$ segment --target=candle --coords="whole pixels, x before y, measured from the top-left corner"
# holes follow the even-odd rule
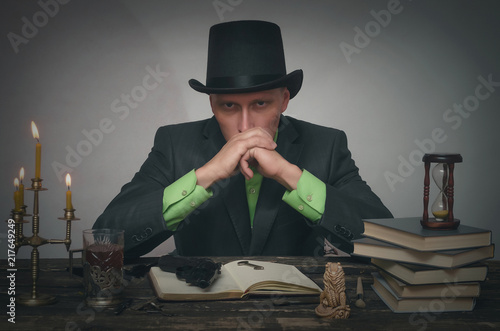
[[[15,188],[14,197],[15,206],[14,210],[16,211],[20,211],[21,209],[19,191],[19,179],[17,178],[15,178],[14,183]]]
[[[67,174],[66,179],[66,184],[68,189],[66,193],[66,209],[70,210],[73,209],[72,202],[72,194],[70,189],[71,183],[71,179],[70,174]]]
[[[35,178],[41,178],[41,145],[39,141],[39,135],[38,130],[33,120],[31,123],[33,137],[37,140],[36,149],[36,161],[35,174]]]
[[[20,170],[20,181],[19,186],[20,206],[22,207],[24,204],[24,187],[23,183],[24,175],[24,168],[23,166]]]

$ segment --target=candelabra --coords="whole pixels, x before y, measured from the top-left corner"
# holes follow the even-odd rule
[[[45,294],[39,294],[36,286],[39,274],[39,256],[38,247],[47,244],[65,244],[67,250],[69,251],[71,243],[71,222],[79,219],[75,217],[73,208],[69,209],[65,208],[64,216],[57,219],[66,220],[66,235],[65,239],[46,239],[39,236],[39,192],[48,190],[42,187],[42,179],[37,177],[32,179],[32,186],[26,190],[34,192],[33,215],[26,214],[26,206],[22,206],[20,210],[12,210],[12,217],[15,222],[15,251],[16,255],[21,246],[32,246],[31,261],[32,289],[31,294],[24,294],[16,298],[16,302],[23,305],[34,306],[48,305],[56,302],[56,297]],[[24,236],[23,227],[28,221],[24,220],[24,216],[32,216],[32,236],[28,237]]]

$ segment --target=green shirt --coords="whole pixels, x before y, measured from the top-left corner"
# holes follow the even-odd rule
[[[180,222],[199,206],[207,200],[213,195],[210,189],[206,190],[201,186],[196,185],[197,179],[194,169],[164,189],[163,202],[163,216],[167,224],[167,228],[172,231],[176,230]],[[286,191],[282,199],[293,208],[313,222],[316,222],[323,216],[326,198],[326,185],[320,180],[304,169],[297,185],[297,189],[292,191]],[[263,177],[256,172],[253,178],[245,182],[250,215],[251,225],[253,225],[253,219],[260,189]]]
[[[167,228],[172,231],[176,230],[180,222],[199,206],[211,197],[212,193],[210,189],[206,190],[201,186],[196,185],[197,179],[194,169],[164,189],[163,200],[163,216],[167,224]],[[322,181],[303,169],[303,172],[298,182],[296,190],[290,191],[286,191],[282,199],[293,208],[313,222],[316,222],[323,216],[326,198],[326,186]],[[245,181],[245,186],[251,226],[253,229],[253,221],[263,176],[252,168],[254,175],[250,180]],[[278,130],[274,137],[274,141],[277,142]]]

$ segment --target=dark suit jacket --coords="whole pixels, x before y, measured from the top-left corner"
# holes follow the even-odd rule
[[[348,252],[352,251],[351,239],[359,237],[363,230],[362,218],[384,218],[393,216],[362,179],[347,147],[346,134],[341,131],[282,116],[280,122],[277,151],[290,162],[308,171],[326,183],[327,195],[324,215],[317,224],[313,224],[281,199],[286,189],[275,181],[263,178],[254,219],[254,228],[251,230],[244,180],[241,174],[217,183],[213,187],[213,196],[182,221],[176,232],[168,231],[162,215],[162,199],[164,188],[192,170],[200,167],[210,160],[226,143],[215,118],[195,122],[162,127],[157,131],[153,148],[145,162],[130,183],[126,184],[94,224],[94,228],[119,228],[125,230],[125,253],[127,257],[140,256],[150,251],[173,234],[179,255],[215,256],[250,255],[322,255],[325,237],[337,247]]]

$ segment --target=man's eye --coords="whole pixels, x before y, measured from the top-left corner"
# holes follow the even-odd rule
[[[266,102],[264,101],[259,101],[258,100],[257,105],[261,107],[266,105]]]
[[[227,108],[231,108],[235,105],[232,103],[226,103],[223,105]]]

